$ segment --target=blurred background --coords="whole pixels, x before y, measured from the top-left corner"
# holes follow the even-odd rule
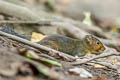
[[[34,31],[35,32],[40,33],[40,37],[43,36],[53,34],[60,34],[65,35],[74,38],[82,39],[81,38],[88,34],[92,34],[102,39],[110,40],[113,40],[119,42],[120,40],[120,9],[120,1],[118,0],[0,0],[8,3],[6,7],[1,5],[0,14],[1,12],[0,17],[1,22],[0,24],[1,25],[5,25],[10,26],[16,30],[18,32],[24,35],[30,39]],[[26,24],[25,25],[26,22],[21,23],[18,21],[27,21],[30,23]],[[10,21],[14,21],[13,23],[9,22],[6,23],[1,21]],[[109,40],[107,44],[104,40],[103,40],[103,44],[104,42],[107,46],[110,42]],[[117,47],[119,47],[120,45],[117,45]],[[38,21],[38,23],[36,22],[34,21]],[[30,20],[31,22],[31,23],[29,22]],[[119,49],[119,48],[116,49],[120,50]],[[33,24],[36,23],[38,24]]]

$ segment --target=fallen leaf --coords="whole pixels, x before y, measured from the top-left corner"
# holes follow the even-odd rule
[[[44,38],[45,36],[39,33],[33,32],[31,38],[32,43],[33,42],[37,42]]]

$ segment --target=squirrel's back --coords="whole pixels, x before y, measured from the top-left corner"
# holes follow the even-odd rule
[[[39,42],[38,43],[42,44],[40,45],[45,45],[46,46],[57,50],[60,51],[71,54],[72,52],[73,54],[73,50],[75,47],[74,43],[75,44],[76,44],[75,41],[76,40],[62,35],[54,35],[56,34],[52,35],[46,37]]]

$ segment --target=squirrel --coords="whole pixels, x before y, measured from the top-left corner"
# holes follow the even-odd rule
[[[71,38],[66,36],[60,35],[59,35],[53,34],[55,35],[51,35],[44,38],[40,41],[38,43],[47,47],[52,48],[59,51],[64,52],[71,55],[75,56],[75,55],[79,56],[83,56],[87,54],[88,53],[92,53],[96,54],[101,53],[105,50],[105,48],[100,40],[99,40],[95,37],[91,35],[86,35],[82,40],[76,39]],[[26,39],[28,39],[22,35],[19,34],[15,32],[12,28],[8,27],[0,27],[0,31],[3,31],[10,34]]]
[[[54,34],[49,36],[48,36],[44,38],[40,41],[38,43],[45,46],[59,51],[64,52],[71,55],[75,56],[76,55],[81,57],[82,56],[86,55],[88,53],[98,54],[102,53],[105,49],[105,48],[101,41],[99,40],[95,37],[91,35],[86,35],[83,39],[79,40],[80,39],[74,39],[66,36]]]

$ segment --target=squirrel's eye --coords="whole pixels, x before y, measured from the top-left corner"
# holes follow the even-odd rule
[[[100,43],[101,42],[97,41],[96,44],[99,45]]]

